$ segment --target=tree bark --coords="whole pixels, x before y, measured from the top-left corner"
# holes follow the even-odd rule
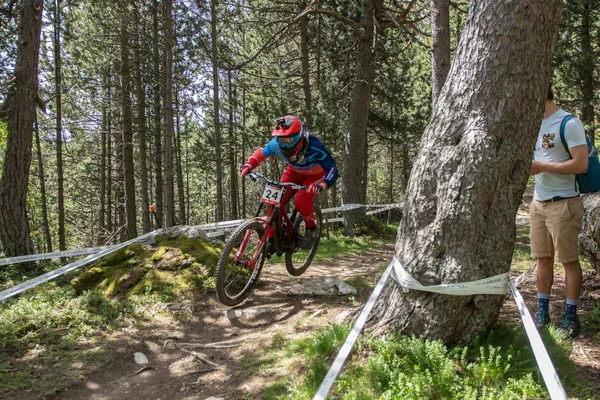
[[[183,172],[183,161],[181,139],[180,114],[179,97],[179,92],[176,85],[175,94],[175,111],[176,115],[175,156],[175,166],[177,181],[178,197],[179,219],[178,223],[181,225],[187,225],[186,208],[186,202]]]
[[[107,201],[106,224],[107,233],[111,233],[114,227],[113,222],[114,222],[113,215],[113,173],[112,175],[113,167],[113,148],[112,144],[113,140],[112,127],[112,113],[110,108],[112,101],[111,74],[110,67],[107,74],[107,105],[108,109],[107,114],[107,129],[106,133],[107,147],[107,173],[107,183],[106,187],[107,193]]]
[[[237,180],[238,176],[238,170],[236,160],[237,145],[235,137],[234,128],[235,90],[231,80],[231,71],[228,71],[229,108],[229,125],[228,129],[229,149],[229,162],[230,174],[231,196],[231,219],[235,220],[239,218],[238,207],[238,184]]]
[[[366,200],[366,192],[365,149],[367,137],[367,126],[372,90],[376,74],[376,50],[379,28],[375,21],[379,21],[383,0],[363,0],[362,5],[361,35],[359,39],[359,46],[356,61],[356,68],[348,121],[348,130],[345,143],[345,158],[342,179],[343,186],[342,195],[344,204],[354,203],[365,204]],[[354,228],[366,214],[363,208],[344,213],[345,234],[351,234]]]
[[[437,103],[438,96],[444,84],[450,68],[450,15],[449,11],[450,5],[450,0],[431,0],[431,10],[432,52],[432,96],[433,106]]]
[[[106,180],[107,152],[107,136],[108,117],[107,113],[108,91],[108,82],[107,73],[105,72],[102,77],[102,87],[103,99],[101,109],[102,116],[101,127],[101,137],[100,139],[101,143],[100,166],[100,204],[99,217],[100,233],[97,239],[97,244],[101,245],[105,239],[105,233],[107,229],[106,222],[106,190],[107,184]]]
[[[246,148],[247,144],[246,127],[246,89],[245,86],[242,90],[242,160],[245,164],[246,160]],[[241,179],[242,201],[242,218],[246,218],[247,212],[246,183],[246,179]]]
[[[41,206],[44,235],[46,240],[46,252],[52,252],[52,241],[48,217],[45,178],[43,158],[42,153],[40,139],[39,128],[37,116],[37,112],[36,112],[34,124],[35,124],[35,134],[38,168],[38,174],[40,182]]]
[[[0,239],[6,255],[10,257],[29,254],[33,253],[33,244],[30,237],[29,224],[26,205],[29,175],[32,153],[33,128],[37,94],[38,90],[38,65],[43,4],[42,0],[22,0],[21,5],[18,47],[15,67],[14,88],[8,95],[6,103],[10,109],[7,119],[7,128],[8,132],[2,177],[0,181]]]
[[[141,69],[142,70],[140,31],[141,27],[139,23],[140,19],[139,7],[135,5],[136,28],[134,54],[135,82],[135,91],[137,103],[137,116],[138,142],[140,169],[140,178],[142,211],[142,228],[144,233],[152,231],[152,224],[149,209],[150,204],[148,186],[147,144],[146,125],[146,111],[145,94],[143,86]]]
[[[128,240],[137,237],[137,221],[135,195],[135,176],[133,154],[133,129],[131,95],[131,73],[129,33],[127,27],[128,22],[126,14],[124,12],[122,16],[121,27],[121,98],[123,125],[122,127],[123,143],[123,150],[122,154],[123,158],[124,190],[126,222],[126,236]]]
[[[119,233],[119,241],[123,242],[128,239],[126,226],[127,222],[125,203],[126,203],[125,184],[124,155],[124,136],[122,131],[115,134],[115,146],[116,156],[115,160],[116,172],[115,203],[116,213],[115,217],[116,227]]]
[[[592,0],[584,0],[583,3],[581,33],[582,54],[585,59],[581,67],[581,79],[583,100],[581,120],[584,125],[591,140],[594,141],[595,137],[594,114],[593,99],[594,101],[594,81],[595,57],[591,47],[590,24],[590,15],[592,11]]]
[[[219,119],[219,88],[218,65],[217,8],[217,4],[216,0],[211,0],[211,31],[212,61],[213,95],[213,109],[214,131],[215,152],[216,160],[215,166],[216,170],[216,213],[215,218],[217,222],[223,221],[224,212],[223,191],[222,151],[221,146],[220,117]]]
[[[308,17],[304,16],[299,20],[301,44],[301,53],[302,75],[305,108],[304,114],[307,125],[312,128],[313,127],[312,110],[312,101],[310,79],[309,51],[308,40]]]
[[[165,58],[166,66],[165,75],[166,79],[165,92],[165,133],[164,166],[164,189],[165,221],[165,227],[170,227],[174,225],[175,210],[174,189],[173,160],[173,138],[174,134],[172,93],[173,89],[172,78],[173,52],[172,27],[172,0],[165,1],[165,43]]]
[[[64,173],[63,169],[62,138],[62,78],[61,74],[62,66],[60,36],[61,15],[60,10],[61,4],[61,0],[55,0],[54,21],[54,51],[55,85],[56,111],[56,147],[57,169],[57,192],[59,244],[59,250],[66,250],[65,214],[64,199]]]
[[[164,226],[163,211],[163,181],[162,168],[163,168],[162,157],[161,113],[160,88],[161,77],[160,70],[159,45],[158,24],[158,0],[153,0],[152,12],[153,24],[153,63],[154,85],[153,89],[154,103],[154,163],[155,185],[155,193],[156,217],[162,226]]]
[[[408,272],[423,285],[473,281],[506,272],[510,269],[515,237],[515,218],[529,175],[531,157],[545,103],[560,14],[561,0],[534,0],[526,2],[511,0],[496,2],[473,0],[470,4],[468,19],[446,83],[443,88],[433,115],[425,131],[409,182],[396,248],[396,257]],[[389,282],[374,310],[375,332],[380,333],[391,329],[452,343],[467,342],[496,322],[505,295],[451,296],[403,289],[394,282]]]

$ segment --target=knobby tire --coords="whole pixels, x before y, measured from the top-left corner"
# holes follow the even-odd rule
[[[320,240],[322,225],[322,214],[320,208],[315,205],[314,208],[314,214],[317,227],[316,235],[314,244],[308,252],[308,256],[303,262],[297,261],[293,261],[293,253],[286,253],[285,258],[286,268],[289,274],[293,276],[299,276],[305,272],[312,262],[317,251]],[[293,227],[293,232],[297,232],[304,220],[304,218],[299,214],[297,214]],[[293,264],[301,264],[297,267]],[[303,252],[307,250],[299,250]]]
[[[264,232],[264,224],[258,221],[254,221],[250,220],[245,222],[236,229],[229,237],[218,261],[216,269],[216,289],[218,297],[221,303],[227,306],[233,307],[239,304],[245,300],[253,288],[259,277],[265,258],[265,247],[258,256],[258,260],[253,271],[242,265],[236,265],[231,263],[230,257],[234,256],[248,230],[253,230],[259,240]],[[232,274],[236,274],[236,268],[241,276],[240,282],[246,281],[244,285],[238,293],[236,289],[230,290],[231,285],[236,281],[228,283],[227,278]],[[241,258],[254,250],[253,246],[249,246],[242,255]],[[241,275],[249,273],[247,278]]]

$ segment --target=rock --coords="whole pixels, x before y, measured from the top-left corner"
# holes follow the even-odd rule
[[[137,364],[148,364],[149,362],[149,361],[145,354],[140,352],[136,352],[135,354],[134,352],[134,359]]]
[[[347,322],[347,321],[352,313],[354,311],[352,311],[347,310],[340,313],[336,316],[336,320],[338,323],[342,323]]]
[[[600,198],[600,193],[596,193],[583,196],[584,212],[582,231],[579,235],[579,242],[581,243],[584,253],[596,271],[596,272],[600,274]]]
[[[296,285],[287,290],[289,294],[300,295],[341,295],[356,294],[358,290],[337,278],[329,277],[325,277],[303,282],[299,285]]]
[[[171,311],[182,311],[187,312],[191,314],[193,313],[193,308],[192,304],[186,303],[169,303],[167,304],[166,305],[167,309]]]
[[[173,226],[164,230],[161,235],[165,237],[172,238],[187,237],[185,238],[194,239],[201,238],[205,240],[210,241],[210,240],[204,231],[198,226]]]
[[[271,308],[249,308],[245,309],[241,309],[227,310],[225,314],[229,320],[236,319],[244,316],[249,319],[253,319],[263,314],[268,313],[274,312],[275,310]]]

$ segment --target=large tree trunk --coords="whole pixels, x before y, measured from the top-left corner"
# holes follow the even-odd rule
[[[472,281],[507,272],[510,266],[515,238],[515,218],[528,178],[533,146],[536,140],[547,91],[560,14],[561,0],[535,0],[524,2],[517,0],[497,2],[475,0],[470,3],[469,16],[447,81],[440,95],[437,106],[422,139],[421,149],[413,167],[405,200],[404,215],[399,229],[396,257],[410,274],[423,285]],[[395,283],[389,283],[374,311],[375,329],[380,333],[394,328],[403,333],[445,340],[449,343],[466,342],[493,324],[497,319],[504,297],[495,295],[457,296],[441,295],[403,289]]]
[[[26,205],[28,182],[32,153],[33,126],[38,88],[38,82],[37,77],[43,4],[41,0],[22,0],[20,18],[19,35],[15,73],[14,89],[9,92],[6,103],[9,108],[7,123],[8,135],[2,177],[0,181],[0,241],[7,256],[13,256],[24,255],[33,253],[33,244],[31,240]]]
[[[449,10],[450,4],[450,0],[431,0],[431,11],[432,51],[432,101],[435,106],[440,92],[444,84],[450,68],[450,15]]]
[[[600,274],[600,218],[598,218],[600,207],[600,193],[596,193],[583,197],[584,208],[585,212],[584,214],[582,231],[579,235],[579,240],[586,255],[590,263],[597,273]]]
[[[123,144],[123,159],[124,189],[126,222],[127,226],[126,231],[126,238],[131,239],[137,237],[137,224],[135,194],[135,176],[133,154],[133,127],[132,114],[131,91],[131,66],[129,54],[130,50],[129,37],[127,16],[123,13],[121,25],[121,98],[123,125],[122,124]]]
[[[354,203],[365,204],[366,200],[366,182],[365,160],[368,118],[370,106],[372,90],[376,74],[376,49],[379,32],[378,24],[375,23],[380,17],[383,0],[363,0],[362,11],[361,32],[356,60],[356,68],[351,103],[349,111],[348,130],[346,138],[344,167],[342,176],[343,190],[342,195],[344,204]],[[352,233],[354,226],[366,215],[363,208],[344,213],[345,234]]]
[[[173,88],[172,79],[172,73],[173,57],[172,52],[173,48],[172,31],[172,0],[165,1],[165,16],[166,21],[164,29],[165,31],[165,61],[166,65],[165,76],[166,80],[165,91],[165,133],[164,166],[164,185],[165,189],[164,193],[165,199],[165,226],[170,227],[174,225],[175,210],[174,191],[173,156],[173,139],[174,133],[172,92]]]
[[[213,109],[214,131],[215,151],[216,161],[215,165],[216,171],[216,213],[215,217],[216,221],[223,221],[224,212],[223,189],[222,153],[221,144],[221,138],[219,112],[219,88],[218,65],[217,8],[217,4],[216,0],[211,0],[211,31],[212,61],[213,95]]]

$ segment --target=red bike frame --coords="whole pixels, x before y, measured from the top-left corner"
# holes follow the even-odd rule
[[[247,263],[247,267],[253,271],[267,240],[274,230],[275,244],[277,251],[284,250],[288,250],[282,247],[280,240],[283,237],[291,240],[292,232],[292,223],[286,212],[281,212],[281,207],[270,203],[267,218],[258,217],[262,208],[265,203],[261,201],[253,220],[264,223],[266,228],[252,257]],[[241,255],[245,252],[251,233],[251,231],[247,231],[237,252],[236,253],[233,261],[237,263]],[[282,235],[279,228],[285,224],[286,232]],[[295,217],[297,214],[297,209],[291,214]],[[283,185],[284,194],[287,189]]]

